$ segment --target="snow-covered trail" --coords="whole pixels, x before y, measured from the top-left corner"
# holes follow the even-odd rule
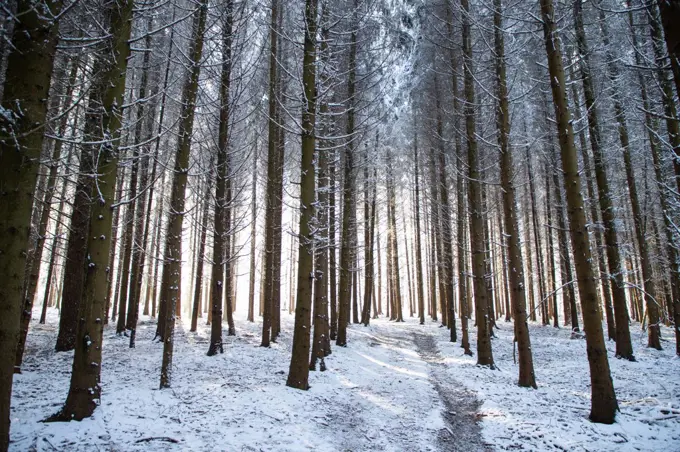
[[[358,393],[365,398],[391,403],[396,422],[385,422],[378,435],[385,440],[377,443],[358,441],[351,428],[346,430],[349,435],[341,435],[342,450],[430,450],[453,451],[483,451],[489,448],[483,441],[477,415],[480,404],[474,393],[466,389],[463,384],[447,375],[443,370],[444,363],[438,348],[435,334],[439,331],[435,324],[419,325],[412,318],[403,323],[393,323],[380,320],[369,327],[354,326],[352,332],[355,337],[365,336],[373,349],[371,355],[364,355],[362,340],[356,341],[340,352],[356,359],[364,358],[382,367],[380,374],[376,376],[379,381],[385,381],[385,385],[368,383]],[[413,433],[424,427],[426,433],[419,435]],[[384,361],[377,361],[377,356],[384,356]],[[422,419],[429,419],[424,425]]]
[[[350,325],[348,347],[333,347],[333,354],[326,359],[327,372],[312,372],[309,392],[285,387],[292,337],[293,317],[283,316],[283,333],[279,342],[268,349],[259,347],[261,325],[238,321],[236,337],[225,337],[225,354],[210,358],[206,356],[209,328],[202,324],[197,333],[190,333],[180,326],[176,338],[173,383],[171,390],[157,390],[162,346],[152,342],[155,324],[146,318],[138,332],[137,349],[127,348],[127,338],[116,337],[111,329],[106,329],[102,381],[103,391],[102,404],[91,419],[67,424],[45,424],[38,422],[58,410],[67,393],[72,355],[53,352],[57,316],[51,313],[47,325],[33,324],[29,339],[24,373],[15,378],[12,418],[12,451],[36,450],[199,451],[302,451],[404,451],[476,451],[485,449],[475,415],[479,401],[454,379],[445,375],[435,336],[441,331],[436,324],[418,325],[413,318],[398,324],[381,319],[368,326]]]
[[[225,337],[225,354],[207,358],[209,328],[201,320],[198,333],[188,333],[180,322],[176,338],[172,389],[158,391],[162,345],[152,342],[156,322],[145,317],[138,331],[137,349],[128,349],[127,338],[116,337],[110,326],[105,333],[102,381],[102,404],[91,419],[67,424],[45,424],[38,422],[57,411],[66,398],[73,355],[53,352],[57,323],[56,312],[50,311],[47,325],[31,324],[23,374],[15,377],[12,406],[12,451],[304,451],[481,451],[492,450],[579,451],[613,451],[680,450],[680,359],[675,358],[671,331],[663,326],[664,351],[645,348],[646,337],[637,324],[631,325],[637,362],[614,359],[614,342],[608,342],[612,375],[621,410],[612,426],[589,423],[590,386],[584,339],[572,340],[569,329],[530,324],[530,328],[538,390],[519,388],[512,347],[512,323],[501,322],[492,343],[497,370],[476,366],[476,357],[465,356],[458,344],[450,344],[448,330],[429,320],[421,327],[413,317],[400,324],[380,319],[368,326],[350,325],[348,347],[333,347],[333,354],[326,359],[327,372],[312,372],[309,392],[285,387],[292,341],[293,316],[282,315],[283,336],[270,348],[260,348],[261,323],[252,324],[237,316],[237,337]],[[476,350],[475,334],[471,334],[471,349]]]

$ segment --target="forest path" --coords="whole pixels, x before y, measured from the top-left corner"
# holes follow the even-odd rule
[[[343,451],[375,450],[376,438],[388,443],[377,442],[388,450],[481,451],[492,450],[483,440],[478,419],[478,410],[481,404],[474,392],[468,390],[459,382],[447,376],[447,366],[437,346],[435,335],[438,330],[434,325],[422,326],[412,321],[398,323],[381,321],[373,325],[367,330],[360,326],[352,326],[353,336],[358,339],[345,350],[363,357],[361,349],[351,350],[359,342],[366,343],[373,348],[371,355],[373,361],[384,359],[383,372],[376,376],[383,384],[370,384],[362,387],[360,393],[369,393],[371,397],[389,400],[394,404],[398,400],[404,400],[406,407],[404,413],[392,421],[380,425],[377,435],[369,436],[361,429],[375,424],[375,418],[370,411],[362,411],[362,403],[352,403],[348,406],[339,405],[330,422],[339,426],[336,437]],[[425,437],[412,434],[424,425],[429,429]],[[357,436],[357,429],[363,434]],[[366,439],[372,440],[369,444]]]
[[[416,330],[413,335],[417,350],[422,359],[429,363],[430,375],[430,382],[435,388],[445,406],[442,414],[447,424],[446,433],[441,432],[439,436],[440,445],[444,451],[482,451],[491,450],[482,440],[481,428],[478,422],[478,413],[481,403],[474,392],[467,389],[458,381],[452,380],[447,377],[444,362],[433,336]]]
[[[153,340],[156,323],[147,317],[139,324],[137,348],[129,349],[127,338],[115,336],[114,325],[106,327],[102,376],[103,398],[93,417],[82,422],[45,424],[38,421],[61,406],[68,390],[72,353],[54,353],[54,341],[58,317],[51,309],[47,325],[33,324],[28,339],[25,373],[14,378],[12,418],[14,431],[11,451],[67,450],[71,452],[110,450],[150,452],[276,451],[297,452],[313,450],[317,452],[376,451],[392,452],[485,451],[475,414],[479,401],[450,375],[458,375],[458,363],[449,359],[459,349],[440,354],[444,332],[435,322],[420,326],[413,317],[400,324],[382,318],[371,322],[371,326],[351,325],[348,329],[348,347],[333,347],[333,354],[326,358],[327,371],[310,373],[310,391],[300,391],[285,386],[292,342],[293,316],[282,316],[282,333],[279,342],[268,348],[260,347],[261,324],[238,320],[238,336],[225,337],[225,353],[209,358],[205,354],[211,329],[201,320],[198,331],[192,334],[180,320],[176,334],[172,389],[158,391],[162,347]]]

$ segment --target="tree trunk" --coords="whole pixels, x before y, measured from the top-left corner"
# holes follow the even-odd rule
[[[468,155],[468,190],[470,241],[473,264],[472,270],[474,283],[475,309],[477,328],[477,337],[478,365],[486,366],[495,369],[490,338],[490,320],[488,314],[488,290],[486,282],[486,245],[484,239],[484,219],[482,209],[482,190],[479,169],[479,160],[475,127],[475,103],[474,82],[472,64],[472,43],[470,19],[470,10],[468,0],[461,0],[461,5],[463,9],[462,31],[463,35],[465,100],[464,113],[466,124]]]
[[[179,301],[181,281],[182,243],[182,230],[185,207],[185,193],[188,175],[196,100],[198,91],[198,84],[201,67],[200,62],[202,55],[208,5],[208,0],[200,0],[194,13],[189,51],[190,71],[182,89],[180,120],[174,169],[173,173],[168,224],[165,243],[164,262],[161,290],[161,306],[165,305],[165,321],[162,340],[164,344],[160,381],[160,389],[169,388],[171,384],[176,305]]]
[[[97,181],[90,184],[89,199],[97,200],[92,205],[88,226],[85,230],[87,241],[87,259],[83,264],[87,268],[82,295],[70,386],[65,405],[59,412],[48,420],[59,421],[81,420],[90,416],[101,402],[101,389],[100,384],[104,318],[106,303],[109,255],[113,222],[113,203],[115,194],[122,121],[121,109],[124,101],[126,74],[130,48],[129,43],[134,1],[123,1],[109,6],[105,12],[111,32],[106,48],[97,58],[94,65],[96,78],[91,89],[85,128],[85,141],[89,142],[83,150],[81,160],[85,162],[88,174],[97,174]]]
[[[502,7],[501,0],[494,0],[494,23],[495,51],[496,59],[495,64],[498,100],[497,115],[498,139],[501,153],[500,168],[503,203],[503,212],[505,223],[505,235],[507,242],[507,251],[509,263],[508,271],[511,289],[510,296],[513,314],[515,339],[518,345],[519,365],[519,376],[518,385],[522,387],[537,387],[535,379],[530,339],[527,321],[524,270],[520,241],[518,217],[517,218],[514,178],[514,168],[509,139],[510,135],[510,126],[509,103],[506,79],[506,71],[502,22]]]
[[[268,147],[265,228],[265,255],[263,276],[263,329],[261,346],[270,347],[273,312],[273,291],[278,289],[274,288],[273,274],[273,260],[275,233],[275,206],[276,176],[278,161],[278,150],[277,99],[279,93],[278,78],[278,60],[279,54],[278,47],[279,41],[278,32],[279,0],[271,0],[269,77],[268,116]]]
[[[201,233],[199,241],[198,258],[196,273],[196,280],[195,282],[190,332],[197,332],[198,318],[202,307],[201,302],[203,294],[204,274],[204,267],[206,247],[210,208],[210,199],[208,195],[211,190],[212,177],[209,174],[209,180],[206,189],[206,196],[203,202],[202,222],[200,227]]]
[[[613,423],[618,406],[611,377],[598,305],[597,285],[591,263],[592,259],[581,190],[581,185],[571,115],[567,104],[565,78],[562,63],[562,57],[557,34],[552,0],[540,0],[542,18],[553,100],[557,122],[564,178],[564,182],[566,189],[571,239],[573,248],[578,251],[575,256],[575,263],[586,332],[587,355],[590,367],[591,385],[591,405],[590,420],[599,423]]]
[[[350,33],[349,60],[347,87],[347,97],[348,101],[347,114],[347,133],[348,141],[345,146],[345,153],[343,191],[342,230],[341,245],[340,280],[339,288],[338,327],[336,341],[337,346],[346,346],[347,340],[347,324],[349,320],[353,269],[350,268],[353,262],[354,252],[352,248],[352,232],[356,226],[356,204],[354,164],[355,141],[355,124],[356,78],[357,38],[357,23],[353,20],[353,27]],[[358,0],[354,0],[354,18],[356,19]]]
[[[291,362],[286,385],[293,388],[305,390],[309,389],[308,378],[309,374],[311,311],[313,284],[315,278],[313,260],[313,249],[316,238],[312,223],[315,216],[315,164],[316,138],[315,134],[316,112],[316,65],[317,43],[317,14],[318,0],[305,0],[305,31],[303,65],[303,76],[304,96],[306,103],[302,113],[302,146],[300,200],[299,245],[298,277],[295,322]]]
[[[588,47],[583,26],[582,7],[580,2],[574,1],[574,18],[580,62],[581,77],[583,85],[593,160],[599,197],[600,209],[602,213],[605,231],[605,239],[610,276],[615,280],[612,289],[614,308],[616,318],[617,348],[616,356],[631,360],[634,360],[628,325],[628,316],[626,305],[624,285],[619,245],[616,231],[614,206],[611,199],[611,195],[602,147],[598,113],[595,105],[596,97],[591,76]],[[584,318],[584,325],[588,334],[586,323]],[[579,249],[575,245],[573,249]]]
[[[252,185],[251,183],[251,222],[250,245],[250,259],[249,282],[249,291],[248,308],[247,321],[254,322],[255,285],[256,255],[257,208],[257,182],[258,150],[258,140],[256,136],[256,142],[253,154]]]
[[[19,335],[23,296],[23,287],[34,191],[38,175],[39,163],[43,140],[42,128],[30,133],[36,126],[44,124],[47,112],[47,103],[43,100],[48,97],[58,29],[49,15],[43,14],[31,0],[18,0],[17,11],[22,13],[20,21],[15,22],[11,45],[14,50],[9,53],[5,78],[2,106],[6,112],[2,120],[2,127],[8,135],[0,143],[0,178],[4,187],[0,196],[0,274],[4,276],[0,289],[0,414],[0,452],[9,448],[10,404],[15,359]],[[47,0],[44,6],[53,14],[58,14],[63,2]]]
[[[230,244],[228,236],[230,232],[230,208],[229,204],[231,192],[228,141],[230,84],[232,65],[231,57],[232,49],[233,9],[233,0],[228,0],[225,6],[224,16],[225,20],[222,30],[222,68],[220,88],[220,107],[216,173],[213,254],[211,274],[212,291],[210,304],[212,313],[211,334],[207,355],[212,356],[218,353],[223,353],[222,329],[223,301],[225,286],[227,290],[227,297],[231,297],[229,291],[231,287],[230,276],[228,270],[225,278],[225,266],[230,254]],[[232,307],[228,305],[227,310]]]

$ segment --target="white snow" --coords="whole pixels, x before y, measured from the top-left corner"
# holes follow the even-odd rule
[[[12,451],[37,450],[205,451],[308,450],[320,451],[353,450],[417,451],[440,450],[438,435],[448,427],[442,415],[444,405],[431,381],[432,367],[420,357],[411,338],[415,331],[435,336],[445,366],[436,370],[475,391],[483,403],[479,413],[485,442],[498,450],[680,450],[680,360],[674,357],[674,342],[663,342],[664,352],[647,350],[637,324],[632,326],[637,363],[613,359],[613,343],[609,343],[612,374],[621,410],[614,425],[607,426],[589,423],[589,379],[584,340],[569,340],[569,330],[530,325],[538,391],[516,387],[517,366],[512,363],[512,324],[502,322],[493,343],[495,360],[500,370],[492,371],[475,365],[476,359],[463,355],[460,345],[448,343],[448,331],[429,321],[422,327],[412,317],[399,325],[380,318],[369,327],[351,325],[347,348],[336,347],[326,360],[327,372],[310,372],[310,391],[300,391],[286,387],[294,317],[282,312],[282,339],[269,349],[259,347],[261,323],[250,324],[237,314],[237,337],[224,336],[225,354],[207,358],[209,331],[204,319],[199,319],[199,333],[192,333],[178,321],[172,389],[158,391],[162,344],[151,342],[156,324],[144,316],[137,332],[137,349],[128,349],[128,338],[114,336],[115,323],[106,327],[102,368],[102,402],[92,418],[79,422],[48,424],[38,422],[60,409],[68,391],[72,354],[53,352],[58,322],[55,311],[50,309],[47,325],[31,324],[23,373],[15,377],[12,405]],[[470,330],[471,346],[475,350],[475,330]],[[664,337],[673,340],[670,329],[663,329]]]

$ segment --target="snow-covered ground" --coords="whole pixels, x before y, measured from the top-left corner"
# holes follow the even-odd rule
[[[53,352],[57,322],[56,313],[51,311],[46,325],[31,324],[23,375],[15,376],[12,413],[12,451],[171,450],[269,451],[450,450],[561,450],[578,451],[651,450],[680,451],[680,360],[674,357],[672,342],[664,342],[664,352],[647,350],[638,327],[634,326],[637,363],[614,360],[612,343],[610,363],[621,410],[614,425],[606,426],[589,423],[589,380],[584,340],[569,340],[569,330],[531,325],[538,391],[516,387],[516,368],[512,359],[512,324],[501,323],[493,344],[498,371],[475,367],[475,358],[465,357],[458,345],[449,343],[447,330],[429,322],[422,327],[412,318],[399,325],[380,318],[369,327],[350,326],[348,348],[333,347],[333,354],[326,359],[328,371],[312,373],[307,393],[284,386],[290,358],[293,318],[282,312],[283,332],[280,342],[267,349],[259,347],[261,323],[250,324],[237,316],[237,337],[225,337],[225,354],[207,358],[209,329],[202,324],[197,333],[186,332],[180,323],[176,340],[172,389],[158,390],[162,345],[151,342],[155,326],[150,319],[143,319],[135,350],[127,348],[127,338],[117,338],[110,328],[106,330],[102,380],[102,404],[91,419],[80,422],[49,424],[38,422],[58,410],[67,393],[72,354]],[[664,337],[671,338],[669,330],[664,329]]]
[[[590,405],[590,379],[584,339],[570,339],[570,329],[529,324],[538,390],[517,387],[517,366],[513,364],[512,323],[498,322],[497,337],[493,340],[494,359],[500,369],[494,371],[476,366],[474,358],[463,355],[457,344],[450,344],[442,334],[439,343],[450,377],[458,379],[474,390],[483,402],[480,411],[485,439],[500,450],[627,451],[680,451],[680,360],[675,355],[675,340],[671,329],[662,328],[662,335],[667,341],[662,342],[663,352],[646,348],[647,335],[641,332],[639,324],[632,325],[631,330],[636,363],[614,358],[615,344],[611,341],[607,343],[610,367],[620,409],[614,425],[594,424],[588,420]]]

